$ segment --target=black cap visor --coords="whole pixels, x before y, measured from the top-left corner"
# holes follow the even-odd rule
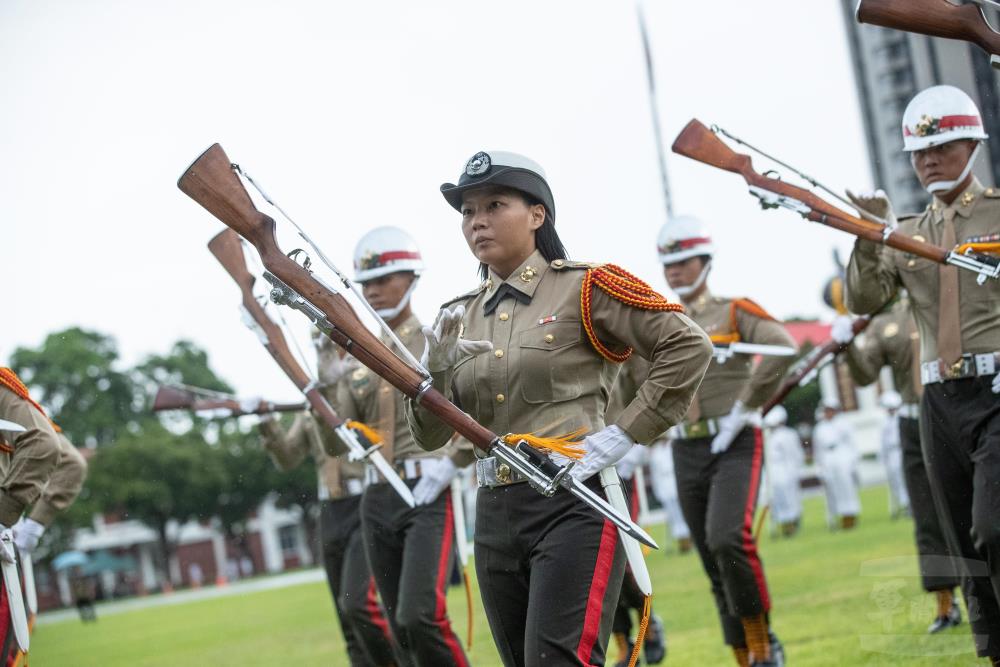
[[[480,177],[471,177],[463,175],[458,184],[446,183],[439,188],[447,202],[457,211],[461,211],[463,193],[469,190],[485,187],[508,187],[525,193],[541,201],[554,222],[555,218],[554,198],[546,182],[537,174],[529,170],[513,167],[495,167],[487,174]]]

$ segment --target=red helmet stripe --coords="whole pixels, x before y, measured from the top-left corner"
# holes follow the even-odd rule
[[[413,251],[389,251],[381,253],[378,258],[378,264],[384,264],[391,261],[406,260],[421,260],[421,256],[419,252]]]
[[[981,117],[974,115],[948,115],[940,118],[937,125],[938,133],[942,130],[965,127],[982,127]],[[904,126],[904,136],[914,136],[908,126]]]

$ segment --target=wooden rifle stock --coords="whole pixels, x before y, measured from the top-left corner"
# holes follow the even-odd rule
[[[721,169],[740,174],[749,185],[807,205],[808,212],[799,211],[806,219],[847,232],[856,236],[940,263],[946,263],[951,249],[946,249],[896,233],[886,236],[886,228],[881,224],[859,218],[840,209],[810,191],[779,179],[760,174],[754,171],[750,156],[735,152],[708,128],[696,119],[692,119],[679,134],[671,148],[674,152]],[[764,206],[778,205],[762,200]]]
[[[858,22],[930,36],[966,41],[975,44],[991,56],[991,62],[994,67],[1000,67],[1000,34],[991,27],[981,7],[971,4],[956,5],[946,0],[860,0],[856,12]]]
[[[782,403],[787,397],[827,356],[839,354],[845,350],[851,343],[839,343],[831,338],[821,346],[812,349],[807,356],[794,366],[792,370],[776,392],[762,407],[762,417],[776,406]],[[852,324],[853,339],[868,327],[872,320],[872,316],[863,316],[855,319]]]
[[[261,400],[255,409],[248,411],[243,408],[243,402],[235,398],[225,397],[202,398],[198,396],[197,392],[170,385],[161,385],[158,389],[154,402],[152,410],[156,412],[179,410],[188,410],[194,412],[216,410],[228,410],[231,417],[250,415],[260,415],[278,412],[290,412],[302,410],[306,406],[302,403],[276,404]]]
[[[177,187],[255,247],[267,269],[323,313],[333,326],[330,338],[353,355],[356,359],[410,398],[419,398],[421,405],[484,451],[491,449],[497,436],[473,420],[432,387],[426,387],[423,375],[402,361],[365,327],[344,297],[330,290],[301,266],[281,252],[276,240],[274,220],[257,210],[234,170],[231,162],[219,144],[214,144],[193,163],[179,179]]]

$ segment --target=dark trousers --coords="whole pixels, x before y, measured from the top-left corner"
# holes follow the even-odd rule
[[[615,526],[562,488],[549,498],[542,497],[525,482],[494,489],[480,489],[477,496],[476,535],[476,570],[485,611],[496,646],[506,667],[585,665],[602,665],[625,569],[625,555]],[[603,495],[597,475],[587,482],[591,489]]]
[[[959,579],[950,557],[935,506],[922,451],[919,419],[900,417],[898,421],[899,427],[904,479],[910,503],[923,588],[927,591],[951,590],[960,584]]]
[[[351,667],[377,667],[393,663],[394,657],[388,624],[377,598],[374,581],[365,556],[360,528],[360,495],[325,501],[321,504],[320,523],[320,538],[323,561],[328,583],[345,640]]]
[[[399,648],[398,662],[403,667],[443,667],[451,665],[464,667],[469,664],[460,643],[452,630],[447,611],[446,591],[454,560],[454,524],[450,492],[443,492],[432,504],[409,508],[388,483],[369,485],[362,497],[362,524],[366,554]],[[417,481],[410,481],[409,486],[414,487]]]
[[[718,455],[710,454],[711,437],[680,440],[673,443],[673,453],[680,505],[705,571],[710,580],[726,644],[743,648],[746,644],[740,618],[769,612],[770,600],[762,564],[752,532],[752,524],[758,496],[763,459],[762,436],[758,429],[744,428],[726,451]]]
[[[922,421],[924,455],[934,499],[950,552],[956,557],[977,652],[981,656],[1000,657],[1000,484],[1000,397],[991,392],[992,376],[949,381],[926,386],[922,406]]]

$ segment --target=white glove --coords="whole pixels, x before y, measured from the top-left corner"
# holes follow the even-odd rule
[[[11,563],[16,563],[16,555],[14,545],[14,539],[12,530],[0,524],[0,561]]]
[[[859,211],[864,211],[884,220],[888,226],[895,228],[898,224],[897,220],[887,195],[883,190],[878,189],[873,192],[863,192],[855,194],[848,190],[846,192],[847,196]]]
[[[457,472],[457,468],[450,458],[443,458],[437,459],[430,458],[426,459],[420,459],[421,477],[413,489],[413,497],[417,506],[430,504],[435,501],[450,484]]]
[[[432,327],[424,326],[422,330],[426,340],[425,348],[420,363],[431,372],[445,371],[455,366],[460,358],[470,355],[477,355],[493,350],[491,341],[472,341],[459,338],[465,310],[464,305],[458,305],[453,309],[444,309],[440,311]]]
[[[838,315],[834,320],[831,326],[830,334],[832,339],[839,344],[848,344],[854,339],[853,324],[853,319],[847,315]]]
[[[569,473],[576,479],[582,482],[609,466],[613,466],[629,453],[635,444],[631,437],[620,427],[616,425],[610,425],[601,430],[586,437],[583,442],[585,453],[583,457]]]
[[[45,530],[45,526],[32,519],[22,517],[12,528],[14,542],[19,552],[23,554],[33,552]]]
[[[736,401],[730,413],[719,420],[719,431],[712,441],[710,451],[714,456],[725,452],[749,421],[751,414],[740,401]]]
[[[320,382],[327,386],[334,385],[348,373],[360,365],[351,355],[345,354],[327,338],[323,338],[330,344],[321,346],[317,345],[317,372]]]
[[[992,383],[992,391],[996,394],[1000,394],[1000,373],[994,376]]]
[[[642,466],[645,461],[647,452],[647,448],[642,446],[637,446],[630,449],[627,454],[618,461],[616,467],[620,476],[624,479],[631,479],[634,475],[636,469]]]

